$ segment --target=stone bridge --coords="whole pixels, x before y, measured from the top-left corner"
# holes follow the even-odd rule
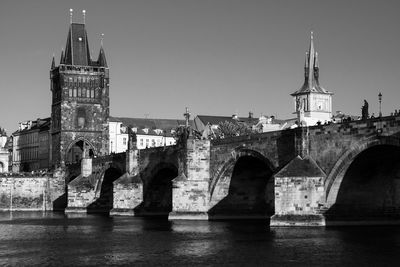
[[[68,205],[67,212],[82,211],[86,212],[105,211],[113,215],[158,216],[167,216],[171,219],[260,219],[270,220],[271,225],[324,225],[344,223],[400,223],[400,115],[381,118],[309,127],[215,140],[202,140],[188,139],[186,143],[175,146],[130,151],[101,158],[83,160],[80,175],[68,184]]]

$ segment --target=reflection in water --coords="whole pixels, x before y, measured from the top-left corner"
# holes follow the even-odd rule
[[[147,266],[162,265],[186,266],[191,265],[270,265],[290,265],[313,266],[328,265],[339,266],[390,265],[400,260],[400,227],[358,227],[336,228],[268,228],[266,223],[245,221],[239,222],[176,221],[172,222],[128,217],[119,217],[111,218],[92,215],[74,218],[67,217],[62,214],[41,213],[0,213],[0,265],[88,266],[123,265]]]

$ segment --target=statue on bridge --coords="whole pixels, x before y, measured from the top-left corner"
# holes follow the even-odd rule
[[[133,150],[137,148],[137,136],[135,132],[134,132],[130,126],[127,127],[128,131],[128,150]]]
[[[362,120],[367,120],[369,116],[368,109],[369,104],[368,103],[365,99],[364,101],[364,105],[362,107]]]

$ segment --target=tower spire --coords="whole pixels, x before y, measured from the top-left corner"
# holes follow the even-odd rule
[[[51,69],[54,69],[55,67],[55,56],[53,52],[52,58]]]
[[[60,60],[60,64],[64,64],[64,50],[62,47],[62,50]]]
[[[313,35],[313,31],[311,31],[310,38],[309,54],[308,52],[309,58],[308,65],[309,69],[308,78],[308,82],[310,89],[313,89],[313,79],[314,63],[314,59],[315,51],[314,53]]]
[[[100,41],[101,47],[103,47],[104,33],[101,33],[101,37]]]
[[[73,13],[73,9],[70,9],[70,24],[72,24]]]
[[[85,24],[86,16],[86,10],[82,10],[83,16],[83,24]]]

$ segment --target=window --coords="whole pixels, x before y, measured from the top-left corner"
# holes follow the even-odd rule
[[[71,88],[69,90],[69,97],[73,97],[73,92]]]
[[[127,142],[125,141],[127,141],[126,138],[123,138],[123,145],[126,145]]]
[[[156,144],[154,139],[152,139],[152,147],[155,147],[155,143]]]
[[[141,137],[140,142],[140,146],[143,147],[143,139]]]
[[[77,89],[75,89],[77,88],[73,89],[73,97],[77,97]]]
[[[77,111],[77,127],[79,128],[83,128],[85,127],[86,117],[86,112],[84,108],[79,108]]]
[[[81,97],[82,95],[82,89],[80,88],[78,88],[78,97]]]
[[[146,139],[146,148],[149,147],[149,139]]]
[[[90,97],[93,98],[94,98],[94,89],[91,89],[90,92]]]
[[[86,91],[86,97],[89,98],[90,98],[90,91],[92,90],[88,89]]]

